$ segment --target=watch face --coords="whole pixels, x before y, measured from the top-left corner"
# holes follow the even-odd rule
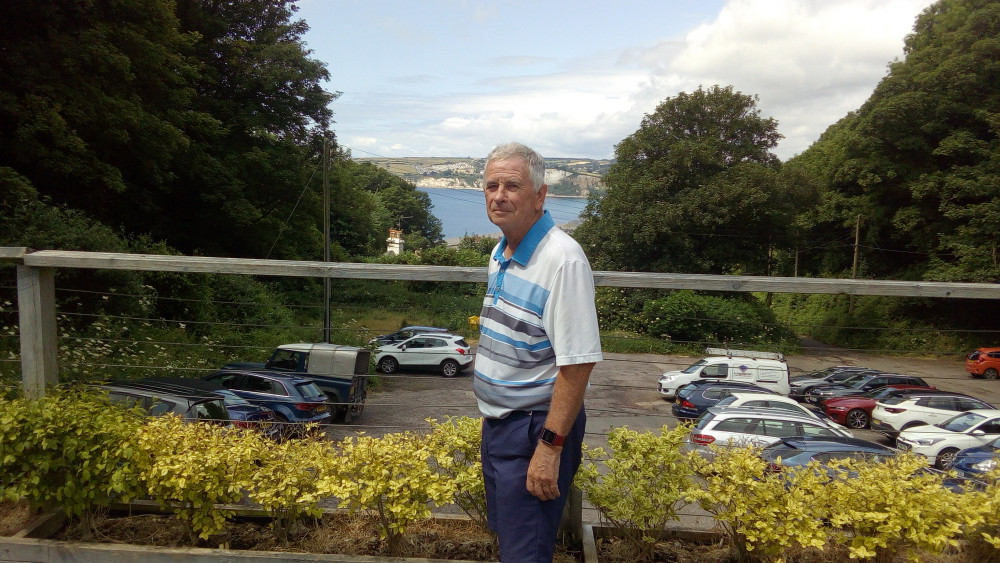
[[[543,442],[552,445],[558,435],[553,431],[547,428],[543,428],[540,438]]]

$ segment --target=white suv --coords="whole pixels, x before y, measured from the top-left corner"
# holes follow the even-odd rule
[[[388,374],[395,373],[401,367],[436,368],[446,377],[454,377],[474,362],[471,348],[461,335],[433,333],[416,335],[399,343],[380,346],[376,351],[375,363],[379,371]]]
[[[891,439],[895,439],[901,431],[917,426],[935,424],[946,421],[961,412],[979,409],[993,409],[993,405],[966,394],[937,390],[929,390],[925,392],[891,396],[877,402],[872,413],[871,428],[885,435]]]
[[[743,446],[748,445],[765,446],[786,437],[801,436],[811,436],[830,437],[839,436],[854,437],[850,431],[838,425],[804,415],[782,410],[769,408],[765,409],[740,407],[716,407],[710,408],[696,421],[695,426],[688,438],[688,448],[697,451],[704,456],[710,458],[714,455],[709,447],[713,444],[723,446]]]
[[[735,408],[739,407],[776,409],[783,412],[788,412],[805,416],[842,429],[846,431],[845,427],[833,421],[823,414],[802,405],[796,400],[778,395],[751,392],[733,391],[729,396],[716,403],[715,407]]]

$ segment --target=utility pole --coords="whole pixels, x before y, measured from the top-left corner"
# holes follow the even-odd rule
[[[330,262],[330,230],[331,226],[330,213],[329,168],[329,156],[328,139],[324,134],[323,147],[323,157],[322,164],[323,168],[324,234],[324,262]],[[331,343],[331,279],[325,276],[324,281],[324,319],[323,342]]]
[[[861,215],[859,214],[856,221],[856,227],[853,258],[852,273],[852,279],[856,279],[857,275],[858,260],[859,256],[860,228]],[[849,301],[849,313],[853,314],[854,308],[854,295],[852,294]]]

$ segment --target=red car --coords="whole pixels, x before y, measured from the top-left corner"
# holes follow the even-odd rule
[[[836,397],[822,401],[821,406],[828,417],[839,424],[846,426],[852,429],[861,429],[868,428],[876,402],[891,394],[905,394],[907,390],[925,390],[935,388],[930,386],[905,385],[901,384],[877,388],[860,395]]]
[[[1000,367],[1000,348],[994,347],[988,348],[980,348],[974,351],[967,356],[965,368],[973,377],[981,377],[988,380],[997,380]]]

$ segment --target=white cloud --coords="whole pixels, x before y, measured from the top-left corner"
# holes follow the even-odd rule
[[[758,95],[762,114],[776,118],[784,138],[776,152],[784,160],[804,150],[830,125],[862,104],[885,73],[893,58],[902,56],[903,39],[912,29],[914,18],[931,0],[729,0],[712,21],[700,25],[679,36],[644,45],[627,45],[612,51],[586,53],[584,41],[576,57],[553,63],[549,53],[529,53],[508,57],[501,66],[494,57],[478,75],[467,69],[471,81],[440,91],[401,90],[408,84],[396,83],[400,90],[344,94],[333,109],[349,110],[352,122],[337,125],[360,133],[346,136],[345,141],[386,156],[482,156],[499,141],[522,140],[549,156],[611,157],[614,145],[637,129],[643,117],[665,99],[700,86],[731,85],[745,94]]]

